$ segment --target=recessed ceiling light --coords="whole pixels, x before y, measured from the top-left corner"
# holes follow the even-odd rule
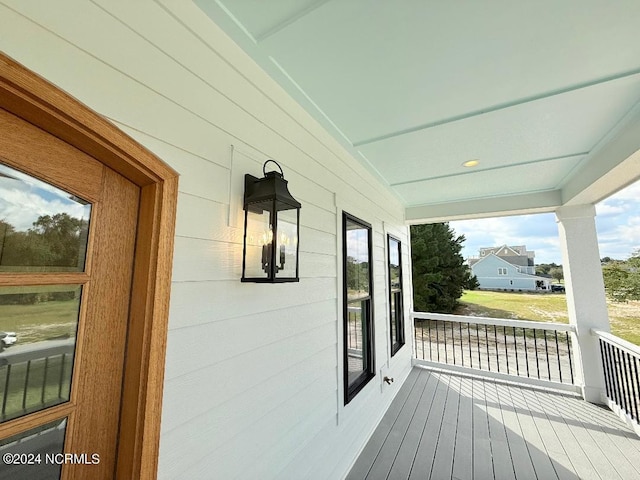
[[[463,163],[462,166],[467,167],[474,167],[476,166],[481,162],[477,159],[471,159],[473,160],[469,160]]]

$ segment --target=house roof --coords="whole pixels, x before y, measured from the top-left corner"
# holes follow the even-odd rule
[[[640,130],[640,1],[584,0],[577,9],[572,2],[511,2],[504,0],[460,4],[444,2],[391,2],[310,0],[254,2],[196,0],[196,4],[261,66],[375,176],[403,202],[409,223],[554,210],[557,206],[597,202],[640,177],[640,153]],[[195,10],[172,6],[172,13],[196,32],[204,23]],[[474,168],[463,167],[464,162],[475,159],[481,162]]]
[[[498,253],[509,254],[515,256],[520,255],[524,255],[514,248],[518,247],[512,247],[505,244],[497,247],[486,247],[480,248],[480,252],[484,251],[488,251],[497,255]]]

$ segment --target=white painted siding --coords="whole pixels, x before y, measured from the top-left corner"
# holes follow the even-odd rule
[[[95,1],[31,2],[0,0],[0,49],[98,111],[180,172],[179,197],[162,425],[159,478],[257,478],[340,478],[345,474],[410,369],[411,349],[409,242],[401,205],[190,2],[152,1],[123,2]],[[261,164],[270,157],[282,164],[292,194],[301,202],[300,283],[275,285],[241,284],[242,224],[242,177],[247,172],[261,177]],[[338,197],[340,207],[369,221],[374,227],[374,270],[377,376],[347,407],[343,407],[341,376],[340,242]],[[386,229],[403,241],[407,346],[389,359]],[[381,372],[397,379],[393,386],[382,386]]]

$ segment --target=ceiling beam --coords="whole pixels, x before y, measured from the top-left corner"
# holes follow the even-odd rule
[[[561,205],[561,192],[557,190],[526,194],[486,198],[457,202],[409,207],[405,209],[405,223],[410,224],[419,224],[478,218],[482,218],[551,212]]]

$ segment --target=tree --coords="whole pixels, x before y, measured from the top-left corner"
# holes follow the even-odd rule
[[[535,266],[535,268],[536,274],[541,275],[551,275],[551,270],[555,268],[562,268],[562,266],[554,263],[551,263],[547,264],[539,264]]]
[[[88,221],[73,217],[65,213],[60,213],[52,216],[48,215],[40,216],[27,231],[16,231],[13,226],[0,220],[0,240],[2,244],[0,264],[4,266],[42,266],[75,267],[84,255],[84,251],[88,228]]]
[[[433,224],[411,226],[412,270],[413,274],[414,304],[416,311],[426,311],[444,313],[452,313],[457,305],[465,287],[471,283],[471,273],[460,254],[465,239],[464,235],[457,236],[447,223],[437,223]]]
[[[603,265],[602,271],[606,292],[610,299],[616,302],[626,302],[630,300],[640,300],[640,250],[636,250],[627,261],[612,260]]]
[[[469,278],[464,287],[465,290],[475,290],[480,287],[480,284],[478,278],[477,280],[477,276],[472,274],[470,268],[469,270]]]
[[[554,267],[549,270],[549,275],[553,278],[559,282],[564,278],[562,265],[557,267]]]

